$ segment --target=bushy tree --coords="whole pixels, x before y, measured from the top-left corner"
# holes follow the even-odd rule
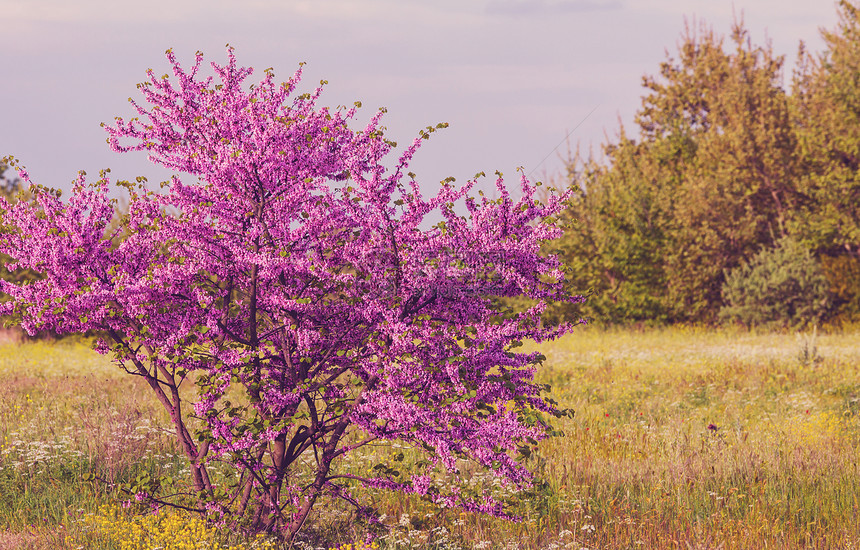
[[[791,327],[798,328],[817,323],[828,310],[828,283],[820,265],[808,250],[794,238],[784,237],[773,247],[764,249],[749,261],[736,268],[727,275],[723,290],[725,304],[719,312],[722,320],[769,328]]]
[[[646,92],[636,119],[638,135],[630,136],[623,128],[617,141],[606,146],[606,164],[585,163],[583,170],[573,166],[575,197],[569,216],[579,221],[565,241],[572,262],[582,263],[574,276],[582,278],[599,293],[587,305],[595,317],[613,321],[714,321],[720,306],[724,273],[784,233],[797,197],[794,182],[796,140],[793,133],[786,94],[781,85],[782,58],[774,55],[770,47],[753,46],[741,22],[733,27],[729,48],[723,38],[707,27],[686,29],[677,56],[661,64],[659,75],[642,79]]]
[[[794,88],[795,123],[798,129],[803,176],[800,180],[801,188],[809,200],[797,222],[806,236],[819,250],[840,251],[860,254],[860,211],[855,206],[860,200],[860,71],[860,8],[844,0],[839,3],[839,26],[833,31],[821,31],[827,48],[818,56],[801,49],[799,68],[795,75]]]
[[[860,269],[860,186],[860,6],[842,0],[839,4],[839,24],[835,30],[821,32],[827,48],[818,55],[801,49],[799,68],[794,78],[793,111],[799,142],[798,155],[802,169],[797,184],[805,199],[791,221],[793,229],[823,260],[834,295],[834,303],[845,315],[857,317],[860,313],[860,288],[856,274]]]
[[[67,203],[49,190],[34,186],[34,203],[0,204],[4,221],[0,249],[46,277],[23,287],[3,282],[1,289],[15,299],[1,310],[14,315],[26,330],[100,331],[99,351],[112,354],[126,371],[145,380],[169,414],[190,467],[197,510],[221,514],[238,524],[295,537],[318,498],[338,496],[354,503],[349,487],[356,483],[421,495],[435,503],[504,516],[507,512],[491,490],[456,483],[467,461],[490,471],[507,486],[527,487],[531,476],[517,461],[517,453],[548,434],[544,414],[561,414],[532,380],[542,355],[514,351],[524,338],[540,342],[568,331],[572,325],[542,327],[539,316],[550,300],[574,300],[563,292],[564,277],[556,257],[539,253],[542,243],[560,236],[554,221],[566,196],[537,201],[534,186],[522,176],[520,199],[511,196],[499,176],[496,200],[468,196],[474,180],[459,188],[446,180],[435,197],[425,198],[407,167],[430,127],[387,169],[382,162],[395,145],[384,138],[378,112],[361,131],[348,128],[357,110],[317,108],[319,93],[293,94],[301,73],[279,85],[269,69],[259,83],[245,88],[251,69],[238,66],[231,49],[226,66],[213,65],[216,78],[201,78],[201,53],[188,71],[167,51],[174,77],[148,72],[148,81],[138,86],[147,104],[133,103],[138,116],[106,126],[115,151],[148,151],[151,161],[198,178],[190,184],[174,177],[162,194],[131,185],[128,212],[117,229],[128,236],[119,242],[107,231],[114,211],[107,175],[89,185],[81,174]],[[407,472],[382,464],[368,477],[342,467],[344,458],[363,446],[397,441],[426,457],[420,470]],[[535,306],[519,314],[497,308],[498,299],[516,295],[537,301]],[[193,404],[184,400],[183,385],[197,383],[200,393]],[[216,463],[228,464],[236,476],[216,477]],[[202,428],[193,434],[188,414],[200,419]],[[165,500],[142,486],[140,498]],[[241,399],[226,396],[236,385],[243,390]],[[442,221],[429,227],[429,214]]]
[[[770,47],[753,46],[742,24],[735,24],[731,34],[732,49],[724,52],[719,38],[710,30],[687,40],[682,48],[678,65],[661,71],[667,84],[655,84],[650,98],[640,123],[647,129],[654,127],[659,131],[661,117],[674,118],[673,110],[678,108],[684,121],[678,125],[697,142],[695,158],[685,168],[675,201],[675,229],[667,251],[668,297],[677,306],[676,315],[682,319],[712,320],[721,303],[720,291],[724,270],[732,268],[785,233],[786,220],[796,200],[794,173],[795,140],[789,117],[787,95],[782,86],[782,57],[774,55]]]

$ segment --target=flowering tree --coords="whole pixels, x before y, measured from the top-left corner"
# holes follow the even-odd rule
[[[540,413],[559,413],[532,380],[541,355],[511,351],[527,338],[540,342],[568,331],[572,325],[543,327],[538,320],[547,300],[576,300],[563,292],[563,275],[556,257],[539,254],[541,243],[560,235],[551,218],[563,208],[563,195],[537,202],[534,187],[523,177],[520,199],[511,198],[499,175],[496,200],[469,196],[474,180],[459,188],[446,180],[436,196],[425,200],[407,166],[430,127],[387,170],[381,162],[395,144],[384,139],[379,113],[359,132],[347,127],[357,108],[316,108],[321,86],[312,94],[292,95],[301,73],[278,85],[269,69],[257,85],[243,86],[252,69],[239,67],[231,49],[226,66],[213,65],[217,77],[200,77],[201,53],[188,71],[167,51],[175,79],[148,72],[148,82],[138,85],[148,106],[131,101],[139,116],[105,126],[115,151],[146,150],[154,163],[198,177],[192,185],[174,177],[163,194],[129,184],[130,206],[119,225],[110,225],[114,210],[107,175],[90,185],[81,174],[67,203],[55,192],[33,185],[34,199],[11,205],[0,199],[3,221],[0,250],[16,259],[16,268],[33,268],[46,278],[21,286],[2,281],[0,289],[14,298],[0,312],[12,314],[27,331],[50,329],[60,333],[99,331],[98,351],[112,354],[125,370],[144,379],[168,412],[191,469],[197,511],[221,513],[252,528],[296,536],[319,497],[332,496],[354,501],[347,488],[353,483],[423,495],[441,505],[505,516],[502,501],[438,483],[441,475],[456,478],[464,461],[473,461],[514,487],[528,486],[530,475],[516,460],[516,451],[545,437],[548,427]],[[384,465],[365,477],[340,467],[343,457],[366,445],[396,441],[427,455],[420,468],[404,474]],[[499,298],[525,295],[538,305],[515,314],[498,306]],[[216,480],[213,465],[227,462],[235,475]],[[192,408],[182,384],[200,386]],[[439,222],[431,228],[426,220],[432,211]]]

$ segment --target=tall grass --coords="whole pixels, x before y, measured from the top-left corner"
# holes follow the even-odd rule
[[[317,508],[306,539],[296,547],[326,548],[375,536],[380,548],[845,548],[860,547],[860,334],[852,332],[800,336],[691,329],[601,330],[588,327],[554,344],[540,346],[548,359],[538,378],[552,385],[554,398],[577,413],[557,422],[565,436],[546,440],[528,464],[538,477],[530,492],[510,496],[514,508],[524,519],[517,523],[435,508],[420,499],[355,488],[355,496],[371,504],[383,517],[382,526],[363,523],[347,508],[335,503]],[[126,499],[116,486],[144,472],[154,476],[183,476],[182,463],[162,412],[142,384],[79,344],[0,344],[0,548],[122,548],[99,524],[106,508]],[[361,472],[402,449],[376,448],[339,464],[340,469]],[[502,492],[492,479],[475,471],[469,482],[482,490]],[[94,472],[111,484],[81,481],[87,472]],[[111,510],[132,522],[135,508]],[[239,543],[234,533],[219,533],[221,542]],[[405,468],[413,459],[406,451]]]

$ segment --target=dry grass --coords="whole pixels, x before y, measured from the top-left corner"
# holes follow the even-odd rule
[[[811,343],[792,335],[770,335],[673,329],[639,333],[583,332],[547,348],[549,368],[543,373],[554,385],[561,402],[577,411],[577,416],[563,426],[568,437],[547,442],[544,449],[543,475],[553,487],[549,492],[567,504],[556,508],[553,523],[572,532],[568,537],[587,547],[636,548],[714,547],[739,548],[789,547],[842,548],[857,544],[860,536],[857,523],[860,473],[855,456],[860,433],[857,413],[860,394],[860,341],[853,335],[820,336],[814,358],[809,359]]]
[[[673,328],[638,332],[586,329],[541,349],[549,357],[539,377],[554,386],[554,397],[577,414],[558,423],[567,436],[545,441],[530,463],[540,482],[515,505],[525,520],[517,523],[435,509],[421,500],[385,493],[357,492],[386,516],[379,543],[384,548],[668,548],[860,548],[860,415],[860,335],[851,332],[806,336]],[[0,437],[3,441],[0,498],[0,547],[52,548],[59,538],[43,536],[39,547],[31,534],[75,530],[75,519],[118,496],[79,481],[81,473],[95,469],[120,481],[142,468],[176,470],[171,438],[160,430],[165,418],[145,389],[104,360],[77,346],[29,344],[0,347]],[[341,507],[319,506],[311,531],[316,541],[304,547],[321,547],[363,538],[367,528]],[[342,469],[365,470],[391,453],[384,448],[341,464]],[[492,480],[476,472],[471,482],[493,490]],[[7,498],[6,489],[26,489],[27,497]]]
[[[0,345],[7,344],[16,344],[22,342],[22,336],[20,331],[9,329],[4,328],[0,328]]]

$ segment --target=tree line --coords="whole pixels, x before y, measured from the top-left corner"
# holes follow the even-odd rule
[[[669,56],[656,75],[643,77],[644,93],[632,133],[622,126],[616,139],[602,147],[603,156],[577,154],[568,162],[568,178],[575,195],[566,214],[567,228],[562,247],[573,289],[592,293],[583,307],[586,316],[609,323],[665,322],[740,322],[752,325],[798,325],[825,320],[851,320],[860,314],[860,7],[844,0],[839,5],[838,27],[822,32],[825,50],[814,54],[800,44],[796,68],[783,86],[784,56],[774,54],[771,45],[754,45],[742,22],[736,22],[727,38],[704,26],[685,28],[676,57]],[[554,313],[571,316],[571,310],[561,309]]]

